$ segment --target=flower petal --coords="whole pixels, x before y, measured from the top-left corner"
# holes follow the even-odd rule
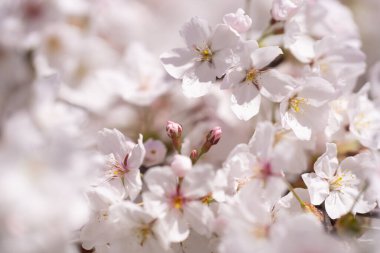
[[[208,206],[198,201],[193,201],[186,204],[184,211],[184,215],[188,223],[191,224],[191,228],[195,230],[198,234],[209,236],[211,232],[211,227],[213,219],[214,221],[214,216],[212,212]]]
[[[266,122],[261,122],[257,125],[254,133],[248,145],[249,145],[251,153],[255,155],[262,161],[267,161],[268,158],[271,153],[274,141],[275,129],[272,123],[265,121]]]
[[[280,102],[292,91],[291,87],[295,85],[295,81],[290,76],[283,74],[276,70],[272,69],[266,71],[260,72],[258,80],[259,84],[261,87],[260,91],[262,95],[263,95],[273,102]]]
[[[231,109],[239,119],[247,121],[253,117],[259,112],[261,101],[261,95],[255,87],[251,87],[245,83],[244,83],[233,90],[233,94],[231,98],[232,102]]]
[[[238,33],[230,28],[228,25],[222,24],[220,24],[216,26],[214,33],[211,40],[211,49],[213,52],[218,51],[224,49],[228,49],[234,48],[236,47],[240,37]]]
[[[319,177],[314,173],[307,173],[302,175],[302,178],[306,185],[308,189],[310,196],[311,203],[314,205],[318,205],[322,203],[326,198],[329,194],[329,185],[327,181],[322,179]]]
[[[277,46],[268,46],[270,47],[265,47],[256,49],[256,50],[251,53],[251,59],[254,67],[259,70],[262,69],[267,66],[280,55],[283,54],[282,50]]]
[[[146,172],[144,176],[144,180],[149,190],[157,195],[164,195],[167,193],[175,193],[176,191],[177,182],[177,178],[169,167],[155,167],[151,168]]]
[[[314,169],[317,175],[322,178],[326,179],[330,179],[334,177],[338,168],[337,149],[336,144],[332,143],[327,143],[326,145],[326,149],[325,153],[320,156],[317,160],[314,165]]]
[[[180,34],[184,39],[186,44],[190,49],[196,47],[202,47],[207,45],[211,33],[211,29],[207,21],[198,17],[193,17],[189,22],[185,23],[180,32]]]
[[[183,92],[185,96],[191,98],[195,98],[200,97],[205,95],[210,91],[213,86],[213,82],[200,82],[194,75],[192,76],[185,76],[182,81],[182,86]]]
[[[160,59],[161,60],[166,71],[173,77],[177,79],[181,79],[189,69],[191,69],[194,65],[194,64],[193,60],[196,56],[194,52],[188,49],[182,48],[176,48],[171,51],[161,54]]]

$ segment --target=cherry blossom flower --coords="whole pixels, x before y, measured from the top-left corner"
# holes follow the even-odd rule
[[[165,231],[159,219],[148,212],[142,207],[133,203],[124,201],[113,205],[110,209],[110,215],[109,219],[118,226],[119,231],[123,231],[118,235],[116,235],[110,243],[109,252],[118,253],[124,252],[127,247],[130,252],[170,252],[169,247],[169,242],[165,236]]]
[[[167,237],[170,242],[180,242],[186,239],[189,234],[189,226],[197,232],[203,235],[210,235],[211,223],[214,217],[212,212],[207,205],[210,194],[212,191],[212,181],[214,177],[214,170],[207,166],[192,167],[184,177],[178,178],[169,167],[156,167],[151,169],[145,174],[144,179],[148,187],[149,191],[143,193],[144,207],[150,212],[158,217],[163,219],[163,223],[167,230]]]
[[[167,150],[164,144],[159,140],[148,139],[145,143],[144,141],[144,147],[146,151],[146,154],[144,160],[143,165],[148,167],[162,163],[165,159],[167,151]]]
[[[310,252],[321,253],[329,252],[330,253],[342,253],[347,252],[347,249],[343,243],[334,237],[326,234],[321,223],[314,217],[307,214],[294,216],[282,221],[274,230],[273,235],[276,239],[274,243],[275,245],[275,252],[298,253]]]
[[[221,253],[240,252],[271,252],[273,245],[271,241],[272,226],[273,222],[271,212],[274,202],[272,202],[263,196],[263,190],[259,183],[260,182],[252,182],[242,189],[232,201],[222,208],[221,214],[226,223],[227,223],[221,237],[221,241],[219,246],[219,250]],[[273,200],[275,198],[268,198]]]
[[[142,140],[142,135],[139,136],[138,144],[133,143],[133,142],[125,137],[121,132],[116,129],[105,129],[100,132],[100,135],[98,141],[98,147],[102,153],[107,155],[108,162],[106,170],[105,181],[117,180],[117,185],[125,189],[126,196],[133,200],[135,199],[140,192],[142,187],[142,183],[139,169],[143,162],[146,152]]]
[[[223,81],[222,89],[231,88],[232,90],[232,109],[239,119],[248,120],[254,116],[259,112],[262,95],[275,102],[279,102],[283,98],[290,92],[290,87],[294,85],[291,78],[273,69],[266,69],[267,66],[280,55],[282,54],[282,50],[278,47],[275,46],[259,48],[259,47],[256,41],[248,41],[242,45],[239,53],[240,59],[239,63],[235,67],[228,71]]]
[[[315,77],[309,77],[304,80],[304,84],[296,88],[281,102],[280,106],[281,122],[283,127],[287,129],[292,129],[295,135],[302,140],[311,140],[312,134],[318,131],[324,131],[327,125],[329,110],[328,102],[329,102],[335,97],[335,90],[329,82],[321,78]]]
[[[298,166],[290,160],[285,159],[282,147],[276,147],[275,138],[275,127],[269,122],[262,122],[256,126],[256,130],[248,144],[239,144],[231,152],[223,166],[228,180],[228,186],[226,189],[227,194],[233,194],[251,181],[259,181],[270,195],[279,197],[286,188],[282,176],[283,171],[294,173],[298,170],[304,170],[299,165],[304,166],[306,162],[302,157],[302,151],[297,154],[300,159]],[[287,154],[290,155],[291,151]]]
[[[357,81],[358,77],[364,73],[366,64],[365,63],[365,55],[360,49],[340,42],[336,37],[326,37],[321,40],[316,42],[314,48],[315,57],[312,61],[312,69],[320,76],[327,80],[331,83],[334,84],[337,89],[342,89],[342,92],[347,93],[353,89]]]
[[[195,81],[192,85],[199,87],[206,82],[215,82],[217,78],[221,78],[230,66],[232,62],[232,50],[236,47],[239,40],[239,35],[228,26],[224,24],[218,24],[213,31],[205,20],[195,17],[184,25],[180,33],[185,41],[187,48],[177,48],[170,52],[161,55],[161,59],[167,72],[176,79],[184,79],[188,78]]]
[[[89,250],[97,246],[101,246],[109,243],[112,239],[120,230],[112,221],[109,217],[110,215],[110,207],[115,204],[121,201],[120,193],[114,188],[106,187],[98,187],[93,189],[87,193],[88,198],[90,203],[92,212],[89,220],[86,224],[81,230],[80,238],[81,238],[83,248]]]
[[[379,150],[380,148],[380,111],[373,101],[369,100],[367,93],[369,88],[368,86],[365,86],[350,102],[348,106],[349,129],[352,134],[359,140],[362,145],[372,149]]]
[[[363,182],[356,171],[360,171],[360,162],[362,158],[360,154],[354,157],[348,157],[338,164],[336,144],[328,143],[326,146],[326,152],[321,156],[318,159],[314,165],[314,169],[315,173],[308,173],[301,175],[308,189],[310,195],[311,203],[315,205],[319,205],[323,202],[325,202],[326,211],[330,218],[336,219],[349,212],[354,212],[365,213],[370,211],[375,207],[375,203],[369,201],[362,198],[362,197],[358,199],[360,193],[363,189]]]

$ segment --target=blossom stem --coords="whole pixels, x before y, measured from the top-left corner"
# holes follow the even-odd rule
[[[364,185],[362,189],[358,195],[355,199],[355,200],[352,205],[350,209],[349,213],[353,213],[352,212],[355,206],[361,197],[367,189],[369,185],[368,181],[366,181],[365,180]]]
[[[292,192],[292,193],[297,200],[301,206],[303,208],[307,207],[305,203],[295,191],[293,187],[287,180],[285,177],[285,176],[282,172],[282,177],[284,181],[287,185],[290,192]]]

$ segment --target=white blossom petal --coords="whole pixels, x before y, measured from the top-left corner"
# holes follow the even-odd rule
[[[328,197],[330,192],[329,189],[329,185],[327,181],[320,178],[314,173],[307,173],[302,175],[302,178],[306,185],[308,189],[310,196],[311,203],[314,205],[319,205]]]

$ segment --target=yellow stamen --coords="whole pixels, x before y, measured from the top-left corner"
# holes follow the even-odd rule
[[[245,79],[246,81],[251,82],[255,81],[257,76],[258,72],[256,69],[252,69],[248,71],[247,71]]]
[[[269,233],[269,227],[266,225],[258,225],[254,227],[253,231],[252,231],[254,236],[259,239],[263,239],[268,237]]]
[[[201,50],[201,60],[204,61],[211,61],[212,57],[212,54],[211,49],[210,51],[207,47],[206,49]]]
[[[152,234],[151,228],[148,226],[144,226],[138,229],[138,234],[141,238],[140,244],[142,247],[144,243],[147,239],[150,234]]]
[[[98,222],[106,221],[108,218],[108,210],[103,210],[99,211],[97,218],[98,218]]]
[[[338,176],[333,179],[330,183],[330,189],[333,190],[339,190],[342,186],[343,184],[342,180],[343,182],[343,176],[345,175],[340,175],[342,176]]]
[[[354,124],[355,128],[359,131],[361,131],[365,129],[367,129],[371,126],[372,122],[370,118],[366,114],[362,112],[363,113],[359,113],[354,119]]]
[[[181,196],[175,196],[173,199],[173,204],[174,208],[178,209],[182,209],[184,200],[185,199]]]
[[[330,67],[328,63],[321,63],[320,62],[319,67],[321,73],[326,75],[326,73],[327,75],[330,69]]]
[[[289,101],[289,108],[291,108],[294,112],[299,113],[297,112],[301,112],[301,105],[308,103],[306,102],[308,101],[304,98],[299,97],[296,96],[292,97]]]
[[[209,194],[201,198],[201,202],[204,204],[207,204],[208,205],[213,202],[214,199],[213,198],[211,194]]]

